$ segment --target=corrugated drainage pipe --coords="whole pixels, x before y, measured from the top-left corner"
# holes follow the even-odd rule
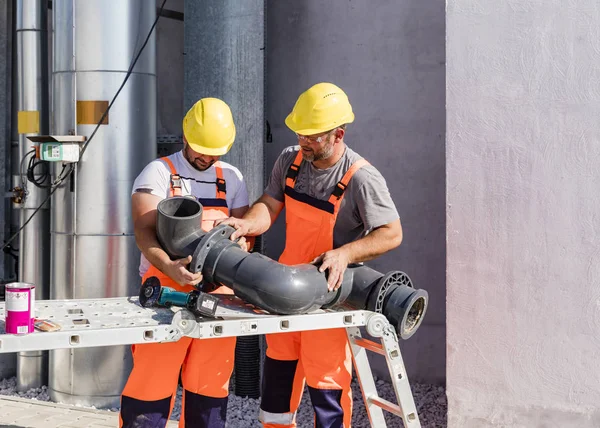
[[[261,363],[260,336],[254,335],[252,336],[239,336],[236,341],[235,358],[235,377],[234,381],[235,393],[237,396],[258,399],[260,396],[260,369]]]
[[[428,292],[415,289],[407,275],[399,270],[383,274],[364,265],[350,265],[344,275],[342,285],[337,291],[328,292],[326,274],[319,272],[317,266],[311,264],[283,265],[261,254],[246,252],[229,239],[234,230],[231,226],[220,225],[205,234],[201,229],[202,206],[197,200],[185,197],[175,197],[162,200],[157,207],[157,238],[171,258],[182,258],[192,254],[192,261],[189,268],[192,272],[202,272],[205,282],[224,285],[232,289],[237,296],[249,303],[275,314],[302,314],[321,308],[341,307],[348,309],[365,309],[384,314],[396,329],[401,338],[407,339],[415,333],[420,325],[426,312],[428,301]]]

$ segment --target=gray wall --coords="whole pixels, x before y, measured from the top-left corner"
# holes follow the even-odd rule
[[[182,122],[184,114],[184,42],[184,22],[167,16],[161,16],[156,27],[157,73],[157,102],[158,114],[157,132],[158,136],[171,135],[181,136],[182,132]],[[176,12],[184,13],[184,0],[168,0],[165,5],[165,9]],[[164,0],[156,0],[158,9]]]
[[[495,1],[491,0],[447,1],[447,174],[448,354],[447,377],[450,427],[516,427],[600,427],[600,256],[599,245],[600,120],[600,3],[596,0],[544,0]]]
[[[311,0],[295,1],[267,0],[267,119],[271,126],[274,141],[267,145],[267,168],[268,172],[283,148],[297,143],[293,133],[285,127],[284,120],[301,92],[319,81],[331,81],[346,91],[354,108],[356,119],[347,131],[347,143],[380,170],[386,179],[402,220],[404,231],[404,241],[400,248],[371,263],[372,267],[381,271],[400,269],[408,273],[417,287],[428,289],[431,299],[429,311],[419,332],[402,346],[410,380],[443,382],[445,371],[445,301],[444,129],[445,125],[444,92],[444,2],[429,0],[380,0],[376,2]],[[283,215],[266,238],[269,256],[278,257],[284,244],[283,229]]]

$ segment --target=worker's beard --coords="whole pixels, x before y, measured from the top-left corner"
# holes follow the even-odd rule
[[[196,158],[191,155],[186,148],[183,152],[185,158],[192,167],[197,170],[202,172],[210,168],[216,161],[215,160],[209,161],[211,162],[206,162],[199,158]]]
[[[310,162],[312,162],[327,159],[333,155],[334,149],[334,142],[329,142],[322,148],[318,152],[312,151],[307,153],[303,149],[302,154],[303,160]]]

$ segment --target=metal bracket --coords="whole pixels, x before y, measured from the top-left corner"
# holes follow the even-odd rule
[[[17,204],[21,204],[26,200],[27,194],[27,189],[25,189],[19,186],[17,186],[9,190],[5,195],[6,198],[10,198],[12,203]]]

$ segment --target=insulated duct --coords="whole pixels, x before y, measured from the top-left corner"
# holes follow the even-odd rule
[[[146,165],[156,157],[156,61],[155,34],[154,30],[130,76],[69,179],[64,182],[53,195],[51,235],[52,255],[51,268],[51,299],[72,299],[126,296],[137,293],[139,254],[134,238],[130,207],[131,191],[135,178]],[[53,0],[53,134],[90,136],[123,82],[130,67],[150,31],[156,17],[156,3],[148,0]],[[50,351],[49,393],[52,400],[65,403],[111,407],[118,406],[121,393],[131,369],[130,346],[109,347]],[[54,173],[59,173],[62,165],[58,165]]]
[[[181,258],[193,255],[189,269],[193,272],[202,272],[205,282],[229,286],[237,296],[249,303],[275,314],[300,314],[323,308],[365,309],[384,314],[402,339],[408,339],[416,332],[424,317],[428,301],[427,291],[414,289],[407,275],[398,271],[383,274],[364,265],[352,265],[346,270],[341,287],[336,291],[328,292],[326,275],[318,271],[318,267],[312,264],[284,265],[258,253],[248,253],[229,239],[234,230],[231,226],[220,225],[205,233],[201,229],[202,206],[198,201],[185,197],[163,199],[157,206],[157,236],[160,244],[172,258]]]

